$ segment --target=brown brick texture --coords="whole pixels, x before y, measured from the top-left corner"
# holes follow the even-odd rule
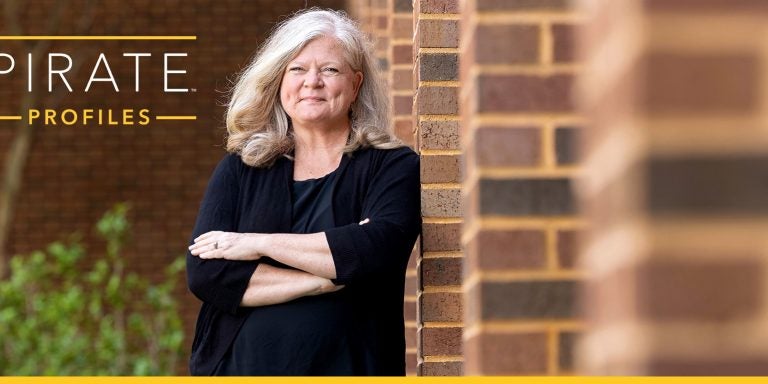
[[[463,228],[461,237],[465,258],[462,287],[465,294],[463,352],[465,374],[473,375],[549,375],[572,374],[575,339],[584,327],[578,318],[579,292],[582,277],[577,262],[577,236],[584,224],[576,209],[574,186],[580,164],[577,143],[583,119],[574,106],[574,79],[580,73],[574,50],[574,30],[581,19],[566,1],[512,1],[475,0],[463,2],[459,54],[460,88],[458,102],[460,114],[460,143],[464,157],[462,167]],[[448,40],[439,34],[440,39],[426,40],[441,43]],[[451,102],[451,97],[443,96],[443,103]]]
[[[425,376],[444,375],[459,375],[463,373],[462,339],[463,325],[463,295],[461,291],[463,262],[460,240],[462,218],[461,195],[461,155],[458,133],[458,104],[459,92],[458,75],[459,7],[457,1],[413,0],[413,34],[411,43],[414,61],[412,70],[414,90],[412,122],[416,129],[417,146],[421,157],[422,211],[425,220],[422,230],[423,257],[419,265],[422,288],[419,297],[419,328],[420,374]]]
[[[583,307],[589,327],[582,335],[575,368],[584,373],[598,375],[767,375],[766,275],[765,236],[767,212],[765,176],[768,161],[764,80],[768,74],[764,42],[754,37],[768,33],[768,7],[761,1],[623,1],[601,0],[580,5],[586,19],[591,20],[580,31],[553,24],[553,36],[578,40],[581,50],[562,49],[553,58],[564,63],[580,55],[585,65],[576,98],[587,122],[584,132],[565,124],[557,129],[558,163],[567,164],[579,159],[570,150],[580,146],[586,162],[578,200],[590,224],[585,236],[567,229],[557,232],[557,246],[573,247],[576,241],[583,243],[581,261],[590,277],[584,284]],[[573,264],[573,253],[560,252],[560,264]],[[573,147],[565,142],[582,142]]]

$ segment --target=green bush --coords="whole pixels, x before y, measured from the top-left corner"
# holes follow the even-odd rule
[[[166,268],[166,278],[161,284],[154,284],[134,273],[126,272],[120,251],[128,236],[129,224],[126,218],[127,206],[120,203],[99,220],[95,229],[106,242],[106,253],[87,270],[79,264],[86,252],[76,236],[66,243],[58,242],[49,245],[45,251],[35,251],[28,255],[12,257],[10,264],[11,276],[0,282],[0,375],[163,375],[174,374],[181,351],[183,335],[182,325],[172,293],[184,264],[183,258],[179,258]]]

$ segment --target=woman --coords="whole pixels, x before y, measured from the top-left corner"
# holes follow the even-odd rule
[[[212,175],[199,212],[187,261],[189,289],[203,302],[197,323],[190,364],[193,375],[404,375],[405,355],[403,311],[404,277],[408,258],[420,229],[419,157],[397,141],[391,132],[386,95],[364,36],[345,15],[332,11],[311,10],[296,15],[279,25],[237,81],[227,112],[228,152]]]

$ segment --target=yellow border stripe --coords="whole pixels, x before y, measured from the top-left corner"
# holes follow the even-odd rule
[[[175,36],[161,35],[157,36],[139,35],[127,35],[123,36],[117,35],[95,35],[91,36],[77,35],[53,36],[49,35],[1,35],[0,40],[196,40],[198,36]]]
[[[517,376],[473,377],[411,377],[255,377],[102,377],[3,377],[1,382],[9,384],[102,384],[107,383],[132,384],[147,383],[168,384],[187,383],[191,384],[204,383],[226,383],[261,384],[276,383],[281,384],[294,383],[341,384],[375,383],[379,384],[392,383],[399,383],[470,384],[506,384],[510,383],[521,384],[547,384],[551,383],[594,384],[626,383],[633,384],[692,384],[731,383],[740,384],[765,383],[768,379],[764,377],[624,377],[617,376],[609,377],[547,377],[543,376],[533,377]]]
[[[159,115],[154,117],[157,120],[196,120],[197,116],[191,115],[193,116],[161,116]]]
[[[21,120],[22,118],[22,116],[0,116],[0,120]]]

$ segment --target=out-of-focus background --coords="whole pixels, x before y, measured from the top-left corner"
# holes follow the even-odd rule
[[[0,154],[4,154],[0,184],[0,301],[0,342],[7,356],[19,355],[32,362],[16,373],[99,374],[98,366],[122,367],[127,374],[183,373],[199,302],[187,291],[176,260],[183,255],[208,176],[223,154],[223,115],[227,86],[278,20],[309,5],[347,10],[371,37],[382,74],[390,85],[395,132],[421,155],[423,229],[407,273],[405,315],[409,375],[768,374],[768,305],[766,291],[768,179],[768,2],[748,0],[568,0],[106,1],[3,1],[1,35],[187,35],[197,40],[113,41],[0,40],[0,116],[26,116],[28,109],[150,109],[150,115],[196,116],[196,120],[151,120],[148,125],[100,124],[48,125],[20,120],[0,120]],[[65,52],[73,58],[69,94],[55,74],[52,93],[47,92],[48,52]],[[117,94],[108,82],[94,83],[88,93],[83,92],[100,52],[105,55],[121,90]],[[188,53],[170,60],[170,67],[188,72],[171,76],[171,87],[195,88],[189,93],[163,93],[163,53]],[[52,362],[50,349],[95,347],[105,355],[93,361],[62,353]],[[141,91],[134,92],[135,61],[122,53],[152,52],[141,64]],[[27,92],[27,53],[32,53],[33,92]],[[2,74],[9,62],[4,52],[16,59],[14,72]],[[54,69],[67,64],[54,57]],[[83,329],[60,324],[83,324]]]

